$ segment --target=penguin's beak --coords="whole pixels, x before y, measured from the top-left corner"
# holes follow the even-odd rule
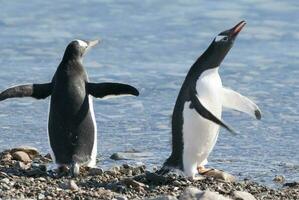
[[[83,41],[86,42],[87,46],[84,50],[82,54],[83,56],[92,48],[97,45],[100,41],[101,40],[93,40],[89,41]]]
[[[91,41],[86,41],[86,42],[88,46],[88,48],[90,48],[95,46],[101,41],[97,40],[93,40]]]
[[[246,22],[244,21],[242,21],[240,22],[231,29],[229,31],[230,36],[234,38],[236,37],[246,24]]]

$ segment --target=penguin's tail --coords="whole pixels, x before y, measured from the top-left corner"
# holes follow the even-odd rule
[[[82,162],[80,158],[80,156],[77,156],[76,154],[72,156],[71,170],[70,170],[72,178],[73,177],[77,177],[79,175],[80,171],[80,165]]]

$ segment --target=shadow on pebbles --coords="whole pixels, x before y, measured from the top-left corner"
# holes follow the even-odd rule
[[[15,149],[6,150],[0,153],[0,199],[116,199],[120,200],[131,199],[174,200],[178,199],[183,200],[191,199],[214,200],[222,200],[235,199],[239,200],[270,199],[295,199],[299,198],[299,183],[287,183],[282,187],[278,189],[273,189],[248,181],[236,181],[232,175],[218,170],[207,176],[195,181],[191,181],[174,171],[162,176],[153,172],[147,171],[145,166],[132,166],[125,164],[106,171],[99,168],[82,168],[79,176],[75,178],[71,178],[67,172],[59,172],[51,170],[47,170],[48,164],[52,162],[50,155],[42,156],[35,148],[29,147],[20,147]]]

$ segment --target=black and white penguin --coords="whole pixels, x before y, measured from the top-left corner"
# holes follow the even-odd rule
[[[48,133],[50,145],[52,151],[52,157],[55,163],[60,167],[71,166],[71,171],[74,176],[79,174],[79,166],[86,165],[93,168],[96,164],[97,144],[97,129],[93,107],[93,101],[91,96],[98,98],[102,98],[113,95],[134,95],[138,97],[139,93],[137,89],[129,85],[118,83],[112,83],[108,82],[102,83],[93,83],[89,82],[87,74],[83,66],[82,61],[84,55],[90,48],[98,44],[98,40],[91,41],[75,40],[68,44],[61,62],[58,67],[53,77],[51,82],[42,84],[33,84],[16,86],[3,91],[0,95],[0,101],[10,98],[17,97],[32,97],[38,99],[43,99],[51,95],[48,125]]]
[[[219,125],[234,133],[233,129],[224,123],[221,119],[222,107],[225,107],[244,112],[258,119],[261,119],[261,112],[257,105],[247,98],[236,92],[230,89],[223,87],[218,71],[220,64],[232,46],[238,34],[246,23],[242,21],[232,28],[220,33],[212,42],[206,51],[198,58],[189,71],[185,79],[177,98],[172,117],[172,153],[169,158],[165,161],[162,171],[172,168],[176,168],[182,170],[186,176],[193,178],[197,172],[202,173],[207,172],[203,165],[207,164],[207,159],[215,144],[218,136]]]

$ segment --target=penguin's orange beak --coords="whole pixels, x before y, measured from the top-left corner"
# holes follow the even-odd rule
[[[240,22],[230,30],[230,32],[231,36],[236,37],[246,24],[246,22],[244,21],[242,21]]]

